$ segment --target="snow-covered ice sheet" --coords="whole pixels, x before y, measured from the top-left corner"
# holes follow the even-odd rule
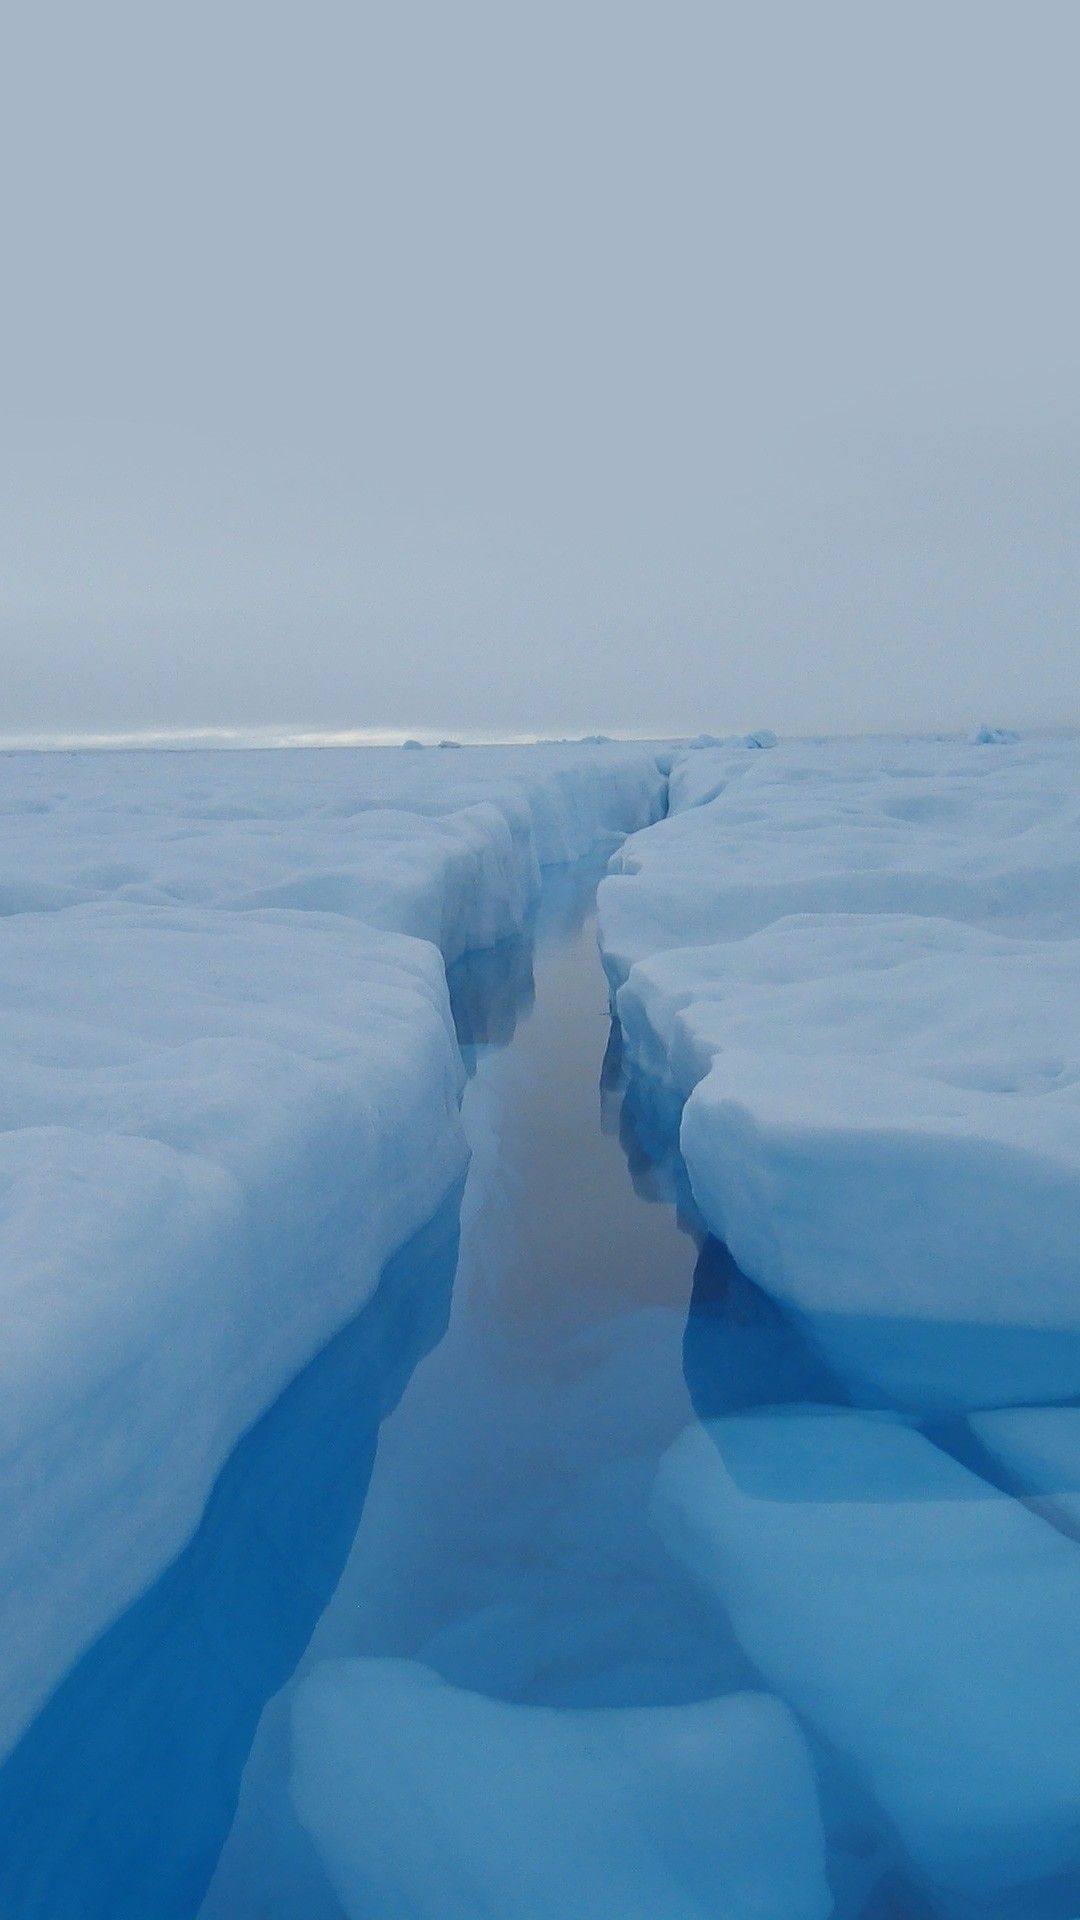
[[[638,746],[569,746],[406,753],[394,749],[0,756],[0,911],[45,910],[110,895],[144,903],[248,907],[278,905],[344,913],[386,929],[434,940],[448,964],[462,953],[519,933],[538,888],[540,867],[583,857],[604,833],[621,834],[646,825],[662,811],[665,785],[654,752]]]
[[[577,857],[605,835],[643,825],[662,807],[664,780],[649,749],[564,747],[512,751],[10,755],[0,759],[0,1240],[5,1336],[0,1372],[0,1746],[5,1749],[87,1642],[179,1551],[195,1525],[215,1474],[243,1430],[372,1292],[384,1262],[436,1209],[463,1170],[465,1150],[457,1109],[463,1077],[443,963],[520,930],[536,892],[540,864]]]
[[[462,1077],[440,958],[431,946],[324,916],[267,911],[240,915],[101,904],[8,920],[0,946],[0,1235],[5,1331],[0,1370],[0,1735],[6,1743],[89,1638],[180,1548],[196,1522],[216,1471],[242,1431],[307,1359],[371,1294],[385,1259],[434,1208],[465,1166],[457,1108]]]
[[[671,1546],[723,1600],[742,1643],[768,1683],[852,1764],[898,1833],[917,1874],[933,1888],[996,1917],[1042,1912],[1037,1887],[1080,1869],[1080,1636],[1080,1549],[1018,1502],[992,1488],[895,1416],[815,1409],[732,1416],[688,1431],[664,1459],[657,1488],[657,1519]]]
[[[747,1273],[810,1321],[832,1364],[869,1398],[943,1408],[1070,1398],[1080,1393],[1080,1328],[1075,1255],[1080,1232],[1080,746],[1058,743],[857,742],[781,747],[765,754],[735,747],[684,755],[671,770],[672,817],[627,841],[600,892],[601,940],[632,1067],[685,1106],[680,1139],[697,1205]]]
[[[1080,1021],[1080,942],[999,936],[946,920],[881,914],[793,916],[736,942],[662,952],[634,967],[617,1000],[631,1057],[685,1101],[680,1142],[696,1201],[745,1272],[809,1321],[833,1365],[856,1384],[891,1401],[943,1408],[1080,1394]]]
[[[1080,742],[1070,739],[991,747],[948,741],[867,740],[783,744],[768,753],[733,746],[684,755],[672,766],[669,816],[622,847],[600,894],[602,947],[612,986],[620,986],[634,961],[665,948],[739,938],[785,915],[806,912],[899,912],[950,918],[1018,933],[1071,935],[1080,930]]]
[[[452,1687],[423,1666],[388,1659],[325,1662],[303,1683],[294,1706],[294,1799],[351,1920],[375,1913],[439,1916],[439,1920],[697,1920],[826,1920],[833,1906],[824,1871],[824,1843],[808,1751],[795,1721],[784,1705],[764,1694],[735,1694],[685,1707],[573,1710],[509,1705]]]

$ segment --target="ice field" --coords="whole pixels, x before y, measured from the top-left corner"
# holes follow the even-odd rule
[[[1080,1349],[1076,1257],[1080,1228],[1080,768],[1075,743],[976,743],[878,743],[698,753],[674,770],[669,818],[627,844],[600,892],[601,941],[627,1048],[643,1074],[665,1083],[683,1112],[680,1140],[698,1206],[745,1272],[801,1317],[858,1397],[939,1410],[1080,1396]]]
[[[558,745],[507,749],[11,754],[0,758],[0,1276],[6,1309],[0,1424],[0,1913],[4,1920],[844,1920],[1076,1920],[1080,1894],[1080,744],[978,728],[969,739]]]
[[[457,1108],[462,1075],[445,986],[444,962],[520,932],[545,863],[575,858],[609,825],[627,831],[658,812],[663,784],[653,758],[641,752],[546,750],[528,754],[11,756],[4,762],[2,879],[3,1259],[9,1332],[3,1359],[3,1533],[0,1548],[0,1739],[6,1746],[74,1656],[190,1536],[216,1472],[245,1427],[372,1292],[384,1262],[434,1211],[465,1165]]]

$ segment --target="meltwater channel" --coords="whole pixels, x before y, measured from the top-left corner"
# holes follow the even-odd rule
[[[650,1515],[658,1460],[694,1418],[756,1402],[838,1397],[795,1333],[697,1228],[663,1115],[625,1090],[594,936],[598,862],[549,873],[530,939],[459,963],[450,984],[470,1078],[463,1108],[473,1156],[465,1187],[387,1268],[377,1295],[244,1438],[221,1475],[199,1531],[181,1557],[101,1639],[63,1683],[0,1773],[0,1916],[14,1920],[339,1920],[343,1912],[289,1793],[296,1688],[324,1660],[351,1655],[405,1657],[488,1699],[557,1709],[676,1705],[759,1686],[718,1606],[666,1550]],[[825,1796],[844,1810],[831,1832],[838,1912],[912,1917],[925,1911],[910,1890],[873,1873],[874,1825],[819,1753]],[[549,1920],[594,1920],[564,1911]]]

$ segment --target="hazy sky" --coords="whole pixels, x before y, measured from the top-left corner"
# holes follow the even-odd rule
[[[55,4],[41,0],[8,30],[0,92],[4,216],[0,380],[3,407],[0,733],[246,724],[508,730],[854,729],[1080,723],[1080,267],[1078,261],[1080,10],[1075,0],[799,0],[415,4]]]

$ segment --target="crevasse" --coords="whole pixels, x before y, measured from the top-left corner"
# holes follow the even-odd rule
[[[445,963],[521,931],[542,869],[646,824],[664,810],[665,779],[647,747],[563,747],[400,755],[390,752],[9,756],[0,769],[0,1262],[6,1299],[0,1423],[0,1640],[0,1746],[6,1750],[77,1655],[179,1550],[196,1525],[215,1475],[241,1433],[370,1294],[387,1259],[435,1210],[462,1172],[466,1152],[457,1114],[463,1071],[449,1010]]]

